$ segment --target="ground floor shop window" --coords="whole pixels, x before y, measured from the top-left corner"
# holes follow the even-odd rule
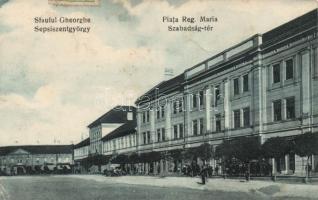
[[[290,154],[289,157],[289,170],[292,170],[294,174],[295,168],[295,154]]]
[[[282,157],[276,160],[276,167],[278,172],[281,172],[286,170],[285,156]]]
[[[221,116],[222,115],[218,114],[216,115],[215,116],[215,125],[216,129],[215,127],[216,131],[216,132],[220,132],[221,130]]]

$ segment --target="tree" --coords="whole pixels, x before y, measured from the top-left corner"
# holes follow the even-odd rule
[[[192,161],[193,160],[195,159],[197,155],[196,150],[196,148],[190,148],[186,149],[186,150],[183,155],[184,158]]]
[[[183,154],[183,150],[181,149],[173,149],[175,150],[171,150],[169,153],[169,157],[176,161],[178,161],[182,160],[184,156]]]
[[[117,164],[127,164],[129,161],[129,159],[127,155],[123,154],[121,154],[117,155],[114,159],[113,158],[111,162]]]
[[[241,163],[245,165],[247,165],[247,178],[249,181],[250,173],[250,165],[251,161],[255,159],[259,159],[261,156],[261,145],[258,139],[258,137],[238,137],[240,138],[236,138],[229,140],[224,140],[223,143],[216,147],[215,157],[218,158],[222,158],[223,162],[223,170],[225,170],[225,166],[226,164],[232,166],[233,162],[238,163],[236,162]]]
[[[234,151],[235,151],[233,148],[232,141],[230,140],[224,140],[221,144],[216,147],[215,153],[215,157],[219,159],[229,159],[234,155]]]
[[[293,144],[291,141],[284,137],[274,137],[266,140],[264,144],[262,146],[262,153],[265,158],[274,158],[278,159],[282,157],[291,152],[293,148]]]
[[[274,158],[275,160],[279,160],[280,158],[293,151],[293,146],[294,146],[293,142],[285,137],[274,137],[266,140],[264,144],[262,146],[262,154],[264,158]],[[274,180],[276,180],[276,174],[274,174]],[[273,165],[275,164],[274,162]]]
[[[235,158],[241,161],[246,163],[254,159],[258,159],[260,157],[261,153],[261,147],[260,142],[259,142],[257,137],[239,137],[241,138],[237,138],[230,140],[226,140],[216,148],[215,156],[219,158],[225,157],[226,159]]]
[[[160,152],[159,152],[151,151],[153,152],[144,153],[140,154],[139,159],[140,162],[151,162],[158,161],[163,158],[162,157],[162,156]]]
[[[128,162],[132,164],[139,163],[140,161],[140,156],[136,153],[134,152],[128,156],[128,160],[130,160]]]
[[[214,153],[213,151],[213,147],[208,143],[204,143],[197,147],[187,149],[184,154],[184,158],[188,159],[193,160],[197,158],[199,158],[204,161],[206,161],[213,157]]]
[[[235,157],[243,162],[248,163],[252,160],[257,159],[259,159],[261,155],[261,145],[257,137],[243,137],[236,139],[233,145],[236,147],[234,153]]]
[[[171,150],[168,155],[168,160],[169,158],[173,160],[174,164],[175,164],[174,171],[177,171],[178,167],[178,164],[180,160],[182,164],[182,160],[184,157],[184,151],[181,149],[173,149],[175,150]]]
[[[197,146],[196,152],[197,156],[198,157],[204,161],[206,162],[208,160],[212,158],[214,154],[213,147],[208,143],[203,143],[205,144],[201,144],[198,148]]]
[[[309,132],[304,134],[298,135],[294,138],[294,144],[295,142],[294,149],[295,153],[300,156],[303,157],[307,157],[306,168],[306,182],[307,182],[309,174],[309,158],[313,155],[318,155],[318,133],[313,133]]]

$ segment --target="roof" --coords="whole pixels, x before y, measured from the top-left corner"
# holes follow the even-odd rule
[[[102,141],[105,141],[120,137],[131,134],[136,132],[136,128],[137,124],[135,119],[124,124],[111,132],[102,138]]]
[[[277,42],[296,34],[309,29],[313,31],[317,31],[318,17],[318,9],[315,9],[295,19],[288,22],[269,31],[262,34],[257,34],[240,43],[229,48],[219,53],[204,61],[197,64],[192,67],[185,70],[185,72],[171,79],[162,82],[158,84],[136,100],[135,104],[139,105],[150,101],[165,93],[171,92],[182,89],[182,85],[185,84],[185,74],[186,72],[206,63],[206,62],[223,54],[232,49],[237,47],[245,42],[256,38],[262,36],[262,42],[261,46],[263,48]],[[243,60],[251,59],[255,56],[253,54],[257,53],[259,44],[261,43],[257,42],[253,47],[247,49],[230,57],[230,58],[221,62],[217,62],[214,67],[213,67],[208,70],[204,70],[199,72],[190,79],[186,80],[188,84],[196,81],[215,73],[217,73],[226,69],[225,66],[230,67],[235,64],[239,63]]]
[[[84,140],[74,145],[74,149],[86,146],[90,145],[90,138],[89,137]]]
[[[127,113],[129,112],[133,112],[133,119],[135,119],[136,113],[136,108],[132,106],[120,106],[120,105],[115,107],[97,119],[87,126],[90,128],[103,124],[101,123],[124,123],[130,120],[127,119]]]
[[[265,32],[262,36],[264,46],[268,43],[274,43],[280,41],[285,38],[287,38],[292,35],[299,33],[316,26],[317,28],[318,13],[318,9],[315,9],[311,11],[288,22],[277,27],[267,32]]]
[[[22,149],[33,154],[70,154],[73,152],[72,147],[74,145],[25,145],[21,146],[8,146],[0,147],[0,155],[2,155],[3,156],[13,152],[19,149]]]
[[[146,101],[145,100],[145,98],[149,100],[152,99],[153,99],[157,96],[156,95],[168,94],[167,93],[175,91],[181,89],[182,84],[184,81],[184,73],[181,74],[170,79],[166,81],[163,81],[158,84],[144,94],[136,100],[135,104]]]

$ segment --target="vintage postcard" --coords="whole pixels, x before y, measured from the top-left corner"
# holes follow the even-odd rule
[[[112,200],[237,199],[318,199],[318,12],[316,0],[88,0],[0,0],[0,200],[87,200],[108,199]]]

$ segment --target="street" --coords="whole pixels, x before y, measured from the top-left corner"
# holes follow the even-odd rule
[[[197,189],[170,186],[166,187],[121,183],[114,181],[114,177],[90,176],[37,176],[31,177],[23,176],[21,177],[0,177],[0,199],[7,200],[42,200],[83,200],[114,199],[118,200],[135,199],[141,200],[146,199],[156,200],[167,199],[182,199],[186,200],[201,199],[211,199],[215,200],[222,199],[299,199],[301,198],[281,197],[272,197],[256,191],[251,190],[247,192],[235,191],[209,190],[203,186],[197,183]],[[120,179],[124,179],[126,177],[120,177]]]

